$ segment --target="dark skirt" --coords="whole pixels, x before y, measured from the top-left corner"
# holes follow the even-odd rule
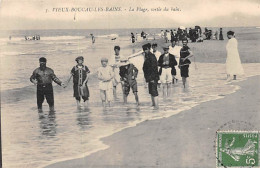
[[[89,97],[89,90],[87,85],[86,83],[84,87],[80,87],[78,84],[74,84],[73,86],[74,92],[74,96],[76,99],[80,98],[81,95],[84,99],[88,99]]]
[[[149,82],[148,84],[149,94],[154,97],[158,96],[157,83],[158,85],[157,81],[153,82]]]
[[[180,69],[181,73],[181,77],[189,77],[189,65],[184,65],[183,66],[182,65]]]
[[[223,35],[224,34],[220,34],[219,36],[219,40],[224,40]]]

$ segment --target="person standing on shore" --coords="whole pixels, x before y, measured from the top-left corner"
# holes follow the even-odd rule
[[[160,73],[160,78],[163,88],[163,97],[169,96],[170,85],[173,79],[172,80],[172,75],[176,75],[176,71],[175,67],[177,64],[177,60],[176,62],[175,56],[169,53],[169,46],[165,46],[164,48],[163,46],[164,54],[161,55],[158,61],[158,65],[160,68],[159,75]]]
[[[98,78],[100,81],[99,83],[100,95],[102,102],[103,107],[106,107],[106,102],[108,102],[108,106],[110,107],[112,99],[113,99],[113,85],[112,81],[114,77],[114,73],[112,67],[107,65],[108,63],[108,59],[106,58],[102,58],[101,60],[101,64],[102,66],[98,68]]]
[[[114,73],[114,77],[112,81],[113,83],[113,92],[114,98],[115,100],[119,99],[117,97],[117,88],[118,84],[121,84],[119,72],[120,61],[120,57],[121,59],[122,57],[120,54],[120,46],[115,46],[114,49],[115,54],[111,57],[109,61],[109,65],[113,68]]]
[[[161,30],[161,34],[160,34],[162,39],[164,39],[164,32],[165,31]]]
[[[171,41],[171,36],[172,38],[171,33],[171,32],[167,30],[166,35],[167,36],[166,43],[167,43]]]
[[[227,34],[228,39],[229,39],[226,46],[227,54],[226,67],[227,77],[228,79],[231,75],[233,76],[233,80],[236,80],[236,76],[244,74],[244,71],[241,62],[238,50],[238,45],[237,41],[235,37],[235,33],[232,31],[228,31]]]
[[[149,93],[151,95],[152,105],[155,108],[153,109],[157,109],[159,108],[158,103],[158,96],[157,83],[159,79],[159,76],[157,62],[155,55],[150,52],[150,49],[148,44],[146,44],[142,46],[144,52],[145,60],[143,64],[143,67],[144,77],[147,83],[148,83]]]
[[[215,36],[215,40],[218,40],[219,36],[218,31],[216,29]]]
[[[75,59],[75,60],[77,63],[77,65],[72,68],[70,77],[69,78],[67,82],[67,85],[72,77],[73,77],[73,88],[74,92],[73,96],[75,97],[77,104],[78,107],[82,98],[84,102],[86,102],[88,105],[89,95],[89,90],[87,84],[89,77],[88,75],[90,72],[87,66],[85,65],[83,65],[84,60],[83,56],[80,56]]]
[[[93,34],[90,34],[92,40],[92,44],[96,43],[95,42],[95,38]]]
[[[37,103],[38,111],[41,112],[42,112],[42,105],[44,101],[44,99],[45,97],[49,106],[50,111],[54,111],[54,98],[52,82],[53,81],[64,88],[65,88],[65,84],[63,83],[57,78],[52,69],[46,66],[47,60],[45,57],[41,57],[39,60],[40,66],[34,70],[32,76],[30,77],[30,81],[35,85],[37,85]]]
[[[222,28],[220,28],[219,39],[220,40],[224,40],[222,30]]]
[[[188,40],[187,39],[183,39],[182,42],[183,46],[180,51],[180,55],[179,66],[181,74],[183,84],[184,88],[186,87],[187,77],[189,77],[189,66],[191,62],[189,59],[189,58],[193,57],[193,54],[189,47],[187,46],[188,42]]]

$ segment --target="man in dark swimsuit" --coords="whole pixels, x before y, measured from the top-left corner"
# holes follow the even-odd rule
[[[59,85],[65,87],[65,84],[60,81],[56,76],[51,68],[45,66],[47,61],[46,58],[42,57],[39,59],[40,65],[40,67],[34,70],[32,76],[30,77],[30,81],[36,85],[37,85],[37,104],[39,112],[43,111],[42,110],[42,103],[44,102],[44,98],[46,98],[47,102],[49,105],[50,110],[53,111],[54,109],[54,97],[53,92],[52,81],[53,81]]]
[[[181,48],[180,53],[180,57],[179,66],[180,70],[183,83],[184,89],[186,86],[186,82],[188,76],[189,78],[189,66],[191,62],[189,59],[189,58],[193,57],[193,54],[189,47],[187,46],[188,42],[188,41],[189,40],[185,39],[183,40],[182,41],[183,47]]]

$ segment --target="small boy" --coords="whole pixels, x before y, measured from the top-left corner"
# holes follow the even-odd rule
[[[82,98],[84,102],[86,102],[88,105],[89,95],[89,90],[87,84],[89,76],[88,75],[90,72],[87,66],[83,65],[84,60],[84,56],[80,56],[75,59],[75,60],[77,63],[77,65],[73,67],[71,71],[71,75],[68,80],[67,83],[67,85],[72,77],[73,77],[73,84],[74,96],[76,100],[77,104],[78,107]]]
[[[102,66],[98,68],[98,79],[101,81],[99,82],[100,94],[101,98],[103,107],[106,107],[106,100],[108,103],[109,108],[110,106],[110,102],[112,101],[113,97],[113,85],[112,80],[114,77],[114,73],[112,67],[107,65],[108,63],[108,59],[106,58],[102,58],[101,61]]]
[[[124,104],[128,103],[127,102],[127,97],[130,91],[130,86],[132,90],[134,95],[135,95],[135,98],[137,106],[139,106],[140,105],[138,96],[137,92],[137,85],[136,78],[138,74],[138,69],[132,64],[130,64],[127,58],[121,58],[120,61],[121,62],[120,66],[120,70],[119,75],[120,73],[123,89]]]
[[[120,46],[115,46],[114,49],[115,54],[110,58],[109,63],[109,64],[112,68],[114,72],[114,77],[112,81],[113,85],[113,92],[114,98],[115,100],[119,99],[117,97],[117,87],[119,83],[120,85],[120,81],[119,68],[120,58],[122,58],[122,56],[120,54]]]

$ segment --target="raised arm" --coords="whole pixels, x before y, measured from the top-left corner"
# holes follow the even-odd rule
[[[73,76],[73,74],[71,73],[67,81],[67,85],[68,84]]]
[[[143,52],[142,50],[138,52],[130,55],[126,57],[129,59],[134,57],[139,56],[144,53]]]

